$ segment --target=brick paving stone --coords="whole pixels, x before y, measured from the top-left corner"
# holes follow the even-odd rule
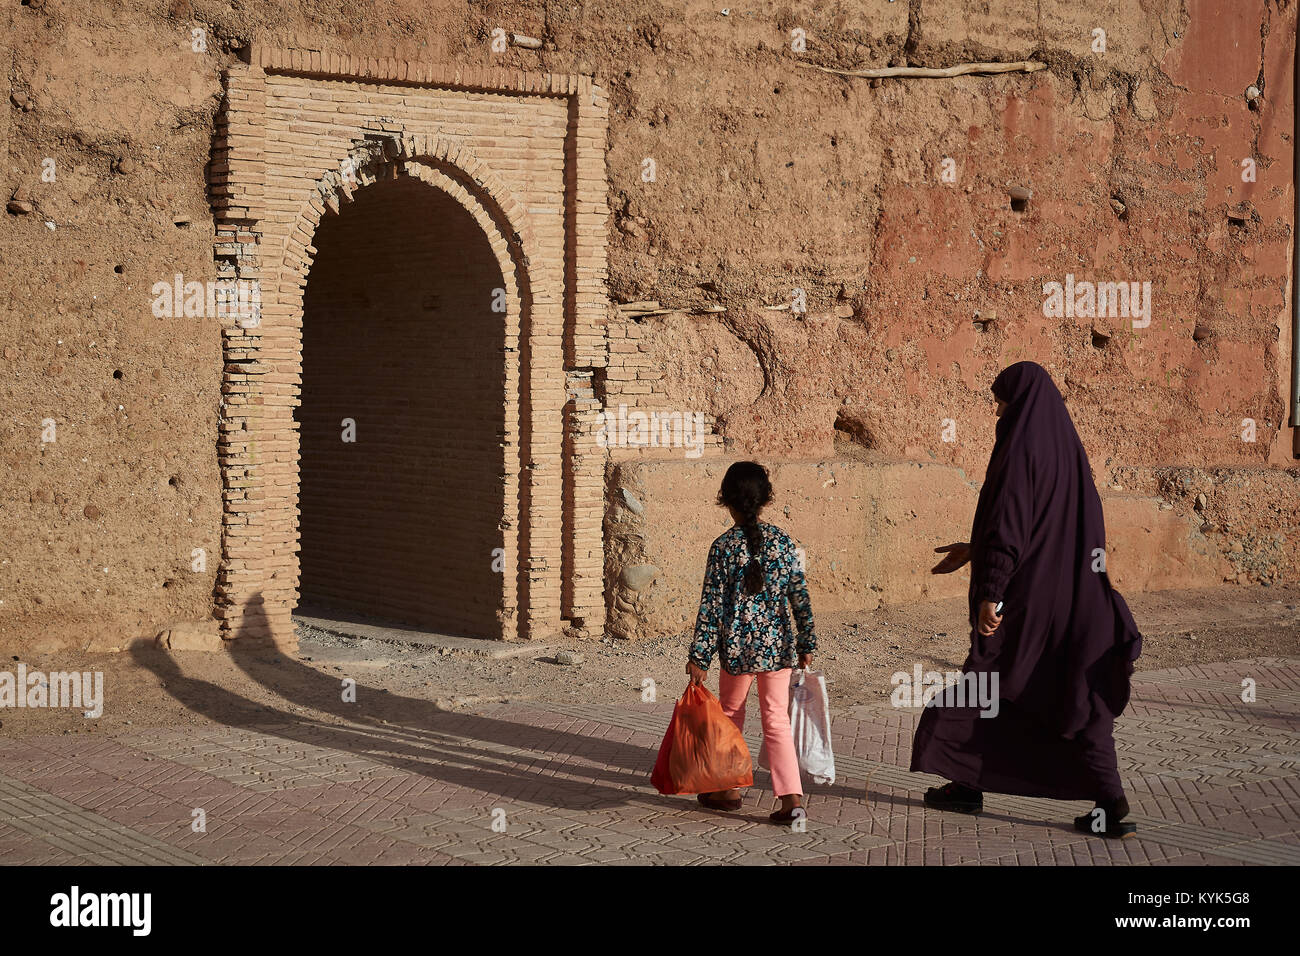
[[[334,725],[283,718],[259,727],[140,728],[114,738],[65,735],[0,741],[0,862],[14,864],[87,863],[322,865],[379,863],[453,865],[773,865],[1191,865],[1300,864],[1300,660],[1262,658],[1142,673],[1135,681],[1133,705],[1116,725],[1121,766],[1140,831],[1136,840],[1104,841],[1074,831],[1070,820],[1089,805],[990,794],[979,818],[925,810],[920,796],[936,778],[906,772],[917,710],[893,708],[884,700],[849,708],[833,720],[839,777],[832,787],[809,786],[807,831],[770,826],[769,774],[759,769],[740,812],[706,812],[691,798],[658,795],[647,779],[673,704],[495,704],[474,713],[437,714],[431,726],[409,727],[360,719]],[[756,708],[750,707],[745,735],[756,751],[760,738]],[[1242,676],[1257,681],[1257,701],[1240,701]],[[190,828],[196,807],[206,811],[207,832]],[[505,811],[506,832],[493,832],[493,810]]]

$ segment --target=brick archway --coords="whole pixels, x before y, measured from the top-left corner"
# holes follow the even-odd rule
[[[358,190],[398,177],[422,182],[454,201],[484,232],[505,286],[504,417],[501,469],[506,505],[500,519],[505,538],[500,637],[541,637],[569,623],[589,627],[603,622],[601,515],[604,456],[595,443],[593,371],[604,364],[604,197],[603,142],[606,101],[587,78],[445,71],[386,61],[360,61],[255,48],[249,65],[227,72],[227,102],[212,157],[213,204],[217,211],[217,260],[221,278],[257,280],[263,293],[260,322],[223,320],[226,367],[219,452],[227,511],[216,604],[226,638],[268,639],[285,649],[295,647],[291,618],[298,596],[299,439],[293,414],[301,393],[303,294],[316,249],[311,245],[321,221],[339,212]],[[425,98],[406,118],[390,115],[422,94]],[[517,102],[484,91],[517,94]],[[466,123],[467,109],[483,115]]]

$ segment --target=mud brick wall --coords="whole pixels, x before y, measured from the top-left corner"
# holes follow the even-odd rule
[[[503,383],[499,532],[507,555],[498,596],[501,636],[538,637],[570,625],[597,634],[619,600],[619,632],[634,636],[674,627],[690,602],[699,544],[720,520],[711,500],[724,462],[751,455],[772,464],[788,483],[779,515],[803,536],[824,601],[846,605],[924,597],[922,574],[838,541],[848,527],[916,547],[936,526],[908,535],[927,493],[958,503],[978,485],[994,433],[988,386],[1000,367],[1025,357],[1045,364],[1063,388],[1108,504],[1115,558],[1134,587],[1287,580],[1297,567],[1300,515],[1289,408],[1295,2],[1291,0],[1029,0],[872,2],[840,7],[763,0],[722,14],[716,3],[396,2],[389,17],[347,4],[261,3],[34,0],[0,6],[0,60],[8,83],[0,126],[0,341],[1,499],[11,526],[0,555],[0,643],[119,647],[178,621],[219,620],[222,635],[293,643],[289,615],[301,596],[299,504],[299,423],[311,371],[299,359],[318,228],[357,197],[407,178],[452,197],[485,236],[508,292],[502,361],[483,375]],[[156,318],[150,287],[175,275],[260,281],[264,316],[255,329],[213,317]],[[620,405],[703,414],[710,440],[701,457],[597,445],[599,415]],[[1151,282],[1152,323],[1137,329],[1124,316],[1044,315],[1045,284],[1067,280]],[[933,80],[859,78],[831,72],[893,65],[940,67],[980,60],[1044,63],[1037,71]],[[944,525],[960,538],[965,511],[943,505]],[[541,49],[495,43],[513,32],[538,37]],[[346,157],[360,164],[356,190],[338,177]],[[57,422],[58,441],[41,441],[44,420]]]

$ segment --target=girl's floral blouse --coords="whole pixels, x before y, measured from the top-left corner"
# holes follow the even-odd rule
[[[817,645],[812,612],[800,555],[793,540],[778,527],[759,522],[762,545],[760,551],[765,587],[753,597],[744,593],[744,569],[750,557],[743,529],[737,525],[716,539],[709,552],[702,595],[689,661],[706,670],[718,651],[723,668],[732,675],[780,670],[796,666],[798,654],[813,654]],[[798,626],[797,634],[791,623],[791,608]]]

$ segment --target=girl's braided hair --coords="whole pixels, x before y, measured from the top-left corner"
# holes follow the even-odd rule
[[[724,476],[718,496],[718,504],[732,508],[741,518],[741,526],[745,535],[750,557],[745,569],[744,588],[747,595],[759,594],[763,586],[763,570],[760,556],[762,540],[758,522],[758,513],[772,498],[772,486],[766,469],[754,461],[741,461],[731,465]]]

